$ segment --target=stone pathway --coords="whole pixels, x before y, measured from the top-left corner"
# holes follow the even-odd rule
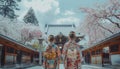
[[[111,68],[107,68],[95,66],[87,65],[82,65],[82,69],[113,69]],[[33,66],[35,67],[25,68],[28,69],[45,69],[41,66]],[[60,64],[60,69],[64,69],[64,68],[63,64]]]

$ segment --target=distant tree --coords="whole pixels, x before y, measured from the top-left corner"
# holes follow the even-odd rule
[[[16,40],[17,41],[21,41],[21,34],[20,36],[21,32],[21,28],[26,24],[24,23],[22,23],[16,20],[14,20],[10,21],[12,20],[6,17],[4,17],[0,15],[0,34],[2,34]]]
[[[21,22],[17,20],[13,19],[15,20],[12,20],[6,17],[4,17],[0,15],[0,34],[2,34],[16,40],[17,41],[19,41],[25,43],[27,40],[28,42],[35,38],[40,38],[42,35],[42,33],[39,26],[36,26],[32,24],[26,24],[25,22]]]
[[[17,16],[16,15],[14,10],[19,10],[17,2],[20,2],[22,0],[0,0],[0,15],[4,16],[5,17],[9,17],[9,18],[13,19]]]
[[[42,32],[40,31],[38,26],[31,25],[25,24],[27,25],[23,28],[21,30],[22,42],[25,43],[26,41],[30,41],[35,38],[39,39],[42,35]]]
[[[83,11],[81,12],[85,12],[86,14],[86,18],[82,26],[82,27],[87,30],[82,31],[85,32],[87,32],[85,33],[89,35],[90,43],[93,43],[98,41],[102,39],[103,38],[105,38],[117,32],[119,32],[120,28],[120,1],[118,0],[108,0],[110,1],[106,3],[101,5],[97,5],[93,8],[79,8]]]
[[[37,18],[36,17],[33,9],[31,8],[30,8],[27,13],[24,17],[24,19],[23,19],[25,23],[31,23],[35,25],[39,25],[38,22]]]

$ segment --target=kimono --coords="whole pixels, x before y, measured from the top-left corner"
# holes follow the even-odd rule
[[[68,42],[64,45],[63,52],[64,65],[65,69],[80,69],[81,65],[81,61],[80,57],[81,59],[80,53],[80,49],[78,44],[74,41],[70,41]]]
[[[54,44],[49,44],[48,48],[47,46],[45,53],[44,51],[44,59],[45,57],[44,61],[44,65],[45,69],[59,69],[59,63],[60,55],[60,51],[58,47]]]

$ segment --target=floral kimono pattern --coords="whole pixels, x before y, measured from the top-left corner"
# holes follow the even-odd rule
[[[47,47],[46,51],[44,53],[45,60],[44,61],[44,65],[45,69],[58,69],[59,67],[59,63],[60,51],[58,47],[54,44],[52,45]]]
[[[69,42],[65,44],[63,49],[64,63],[65,69],[80,69],[81,64],[79,63],[81,63],[80,56],[80,52],[79,45],[74,42],[76,41],[69,41]]]

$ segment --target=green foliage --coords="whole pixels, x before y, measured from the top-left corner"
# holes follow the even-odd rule
[[[31,8],[30,8],[27,13],[24,17],[24,19],[23,19],[25,23],[31,23],[35,25],[38,25],[38,21],[36,17],[33,9]]]
[[[22,1],[20,0],[0,0],[0,15],[4,16],[5,17],[9,17],[7,18],[14,19],[17,15],[15,14],[15,10],[20,10],[18,7],[17,1],[18,2]]]

